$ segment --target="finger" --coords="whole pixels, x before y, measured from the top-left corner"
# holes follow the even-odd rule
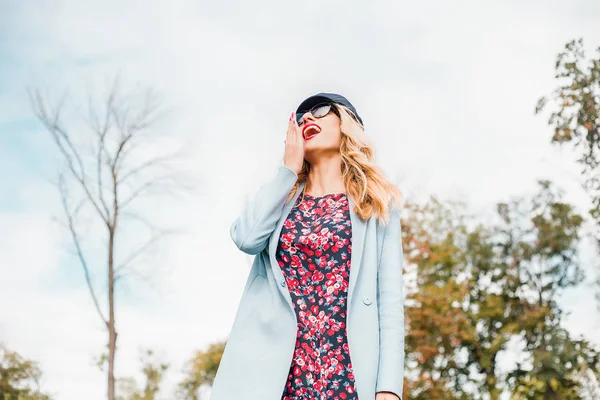
[[[287,136],[289,141],[292,143],[297,143],[297,126],[294,113],[293,112],[289,121],[288,128]]]
[[[288,123],[288,129],[287,133],[289,137],[293,133],[295,129],[294,128],[294,114],[293,112],[290,116]]]
[[[295,135],[296,135],[297,139],[302,139],[302,136],[300,128],[298,125],[296,117],[296,115],[294,112],[292,121]]]

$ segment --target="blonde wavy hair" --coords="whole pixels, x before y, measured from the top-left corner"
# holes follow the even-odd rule
[[[355,206],[354,210],[362,220],[367,220],[374,215],[383,224],[387,224],[389,217],[389,207],[399,207],[401,194],[398,188],[387,179],[382,171],[374,162],[374,149],[364,132],[364,127],[355,117],[353,112],[343,105],[333,104],[341,121],[341,139],[340,150],[342,158],[342,174],[347,194],[354,200]],[[305,160],[296,182],[287,199],[288,202],[296,193],[300,184],[307,181],[310,170],[310,164]]]

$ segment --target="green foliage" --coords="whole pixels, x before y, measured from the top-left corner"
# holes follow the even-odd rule
[[[597,49],[595,58],[586,58],[583,46],[583,39],[569,41],[565,46],[564,51],[559,54],[555,66],[556,78],[559,82],[559,86],[552,94],[550,98],[544,97],[540,99],[536,108],[537,114],[547,107],[549,100],[554,100],[548,124],[554,128],[552,142],[559,144],[571,143],[578,156],[577,161],[583,166],[582,172],[585,183],[585,187],[591,195],[593,203],[592,216],[600,224],[600,183],[598,167],[600,162],[600,48]]]
[[[155,359],[153,351],[148,349],[144,351],[140,359],[143,366],[142,370],[145,380],[143,388],[139,389],[136,381],[132,378],[122,378],[118,380],[118,393],[117,400],[155,400],[160,391],[160,385],[165,373],[170,366]]]
[[[225,341],[211,344],[206,351],[197,351],[193,358],[189,361],[185,370],[185,379],[179,384],[178,393],[178,397],[183,400],[200,400],[198,391],[202,385],[211,385],[214,381],[226,343]]]
[[[583,219],[572,206],[562,201],[562,193],[549,182],[540,181],[537,195],[497,204],[495,222],[479,223],[477,218],[466,216],[462,206],[442,203],[434,199],[424,206],[408,204],[407,218],[403,221],[403,243],[408,266],[416,267],[417,290],[407,296],[407,366],[412,364],[416,380],[407,377],[406,389],[412,399],[499,399],[503,391],[510,390],[515,396],[560,393],[563,397],[570,393],[579,393],[584,386],[577,377],[585,367],[597,370],[597,352],[586,342],[573,340],[565,331],[558,328],[562,313],[557,304],[557,299],[563,289],[579,285],[584,275],[576,257]],[[521,339],[533,361],[533,367],[526,370],[521,365],[508,376],[499,376],[497,356],[515,339]]]
[[[550,96],[541,98],[536,108],[536,114],[547,108],[552,109],[548,123],[553,129],[552,142],[561,145],[570,144],[576,155],[578,163],[582,166],[581,172],[585,189],[590,196],[592,203],[592,207],[589,211],[592,217],[596,222],[598,229],[596,239],[600,249],[600,127],[600,46],[593,57],[586,57],[582,39],[568,41],[563,52],[559,53],[555,64],[556,78],[558,82],[558,86]],[[596,281],[598,290],[596,296],[600,305],[600,273]]]
[[[0,342],[0,400],[51,400],[50,396],[40,392],[39,384],[42,373],[37,363],[30,360],[25,359],[17,353],[9,350]]]
[[[532,368],[526,370],[520,365],[509,374],[508,380],[512,389],[513,399],[518,400],[538,399],[542,400],[551,399],[571,400],[582,399],[582,395],[587,383],[594,383],[586,380],[584,372],[592,367],[597,370],[600,354],[586,340],[573,340],[567,331],[558,325],[558,317],[554,322],[543,327],[538,335],[534,335],[535,340],[527,346],[531,353],[531,360]]]

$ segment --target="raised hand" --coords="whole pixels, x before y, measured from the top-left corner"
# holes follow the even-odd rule
[[[297,124],[295,113],[292,113],[289,120],[287,134],[285,142],[284,165],[291,169],[298,174],[299,174],[304,162],[304,139],[300,129]]]

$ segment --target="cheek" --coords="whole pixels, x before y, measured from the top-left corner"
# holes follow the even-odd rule
[[[338,147],[340,147],[339,146],[341,142],[341,134],[340,129],[332,131],[332,132],[329,140]]]
[[[326,137],[327,137],[327,141],[334,141],[339,143],[341,139],[341,131],[339,121],[332,118],[331,120],[327,121],[327,123],[322,126],[324,132]]]

